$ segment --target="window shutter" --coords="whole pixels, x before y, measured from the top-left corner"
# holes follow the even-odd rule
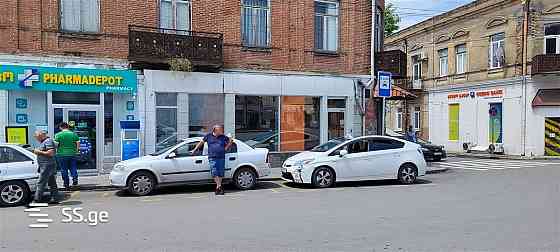
[[[81,5],[80,11],[81,27],[83,32],[89,32],[94,33],[99,32],[99,4],[98,0],[80,0]]]
[[[65,31],[80,31],[80,5],[79,1],[71,0],[61,0],[61,29]]]

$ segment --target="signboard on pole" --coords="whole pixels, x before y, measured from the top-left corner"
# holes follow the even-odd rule
[[[392,87],[391,86],[392,74],[389,72],[380,71],[378,72],[379,92],[379,97],[391,97],[391,91]]]

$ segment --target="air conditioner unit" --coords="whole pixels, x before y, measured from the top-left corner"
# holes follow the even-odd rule
[[[422,80],[418,79],[419,80],[413,80],[412,85],[412,89],[422,89]]]

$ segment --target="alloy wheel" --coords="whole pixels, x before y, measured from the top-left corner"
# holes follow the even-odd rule
[[[331,173],[331,172],[326,169],[321,169],[323,170],[319,170],[316,175],[316,180],[319,186],[322,187],[327,187],[331,185],[333,177]]]
[[[140,195],[144,195],[148,193],[152,190],[153,185],[152,180],[151,178],[145,175],[141,175],[136,177],[135,177],[132,182],[132,186],[134,191]]]
[[[244,189],[252,187],[252,184],[253,186],[255,180],[254,175],[253,173],[247,170],[244,170],[239,173],[237,177],[237,183],[239,186],[240,187]]]
[[[2,200],[2,201],[8,204],[15,204],[19,202],[23,199],[24,195],[24,189],[20,186],[15,184],[11,184],[3,188],[4,189],[0,192],[0,196]]]
[[[416,174],[413,168],[409,166],[407,166],[402,169],[401,174],[402,181],[408,184],[413,183],[416,179]]]

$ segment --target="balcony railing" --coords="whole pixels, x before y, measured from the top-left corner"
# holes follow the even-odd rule
[[[190,60],[195,67],[206,67],[219,68],[223,66],[223,35],[219,33],[211,33],[148,27],[140,26],[129,26],[129,60],[134,61],[150,63],[168,63],[169,60],[175,58],[184,58]]]
[[[407,74],[407,54],[400,50],[391,50],[389,51],[384,51],[376,53],[376,66],[378,71],[385,71],[393,73],[393,78],[396,79],[406,78]]]
[[[539,74],[555,72],[560,72],[560,54],[546,54],[542,55],[536,55],[532,60],[532,75]]]

